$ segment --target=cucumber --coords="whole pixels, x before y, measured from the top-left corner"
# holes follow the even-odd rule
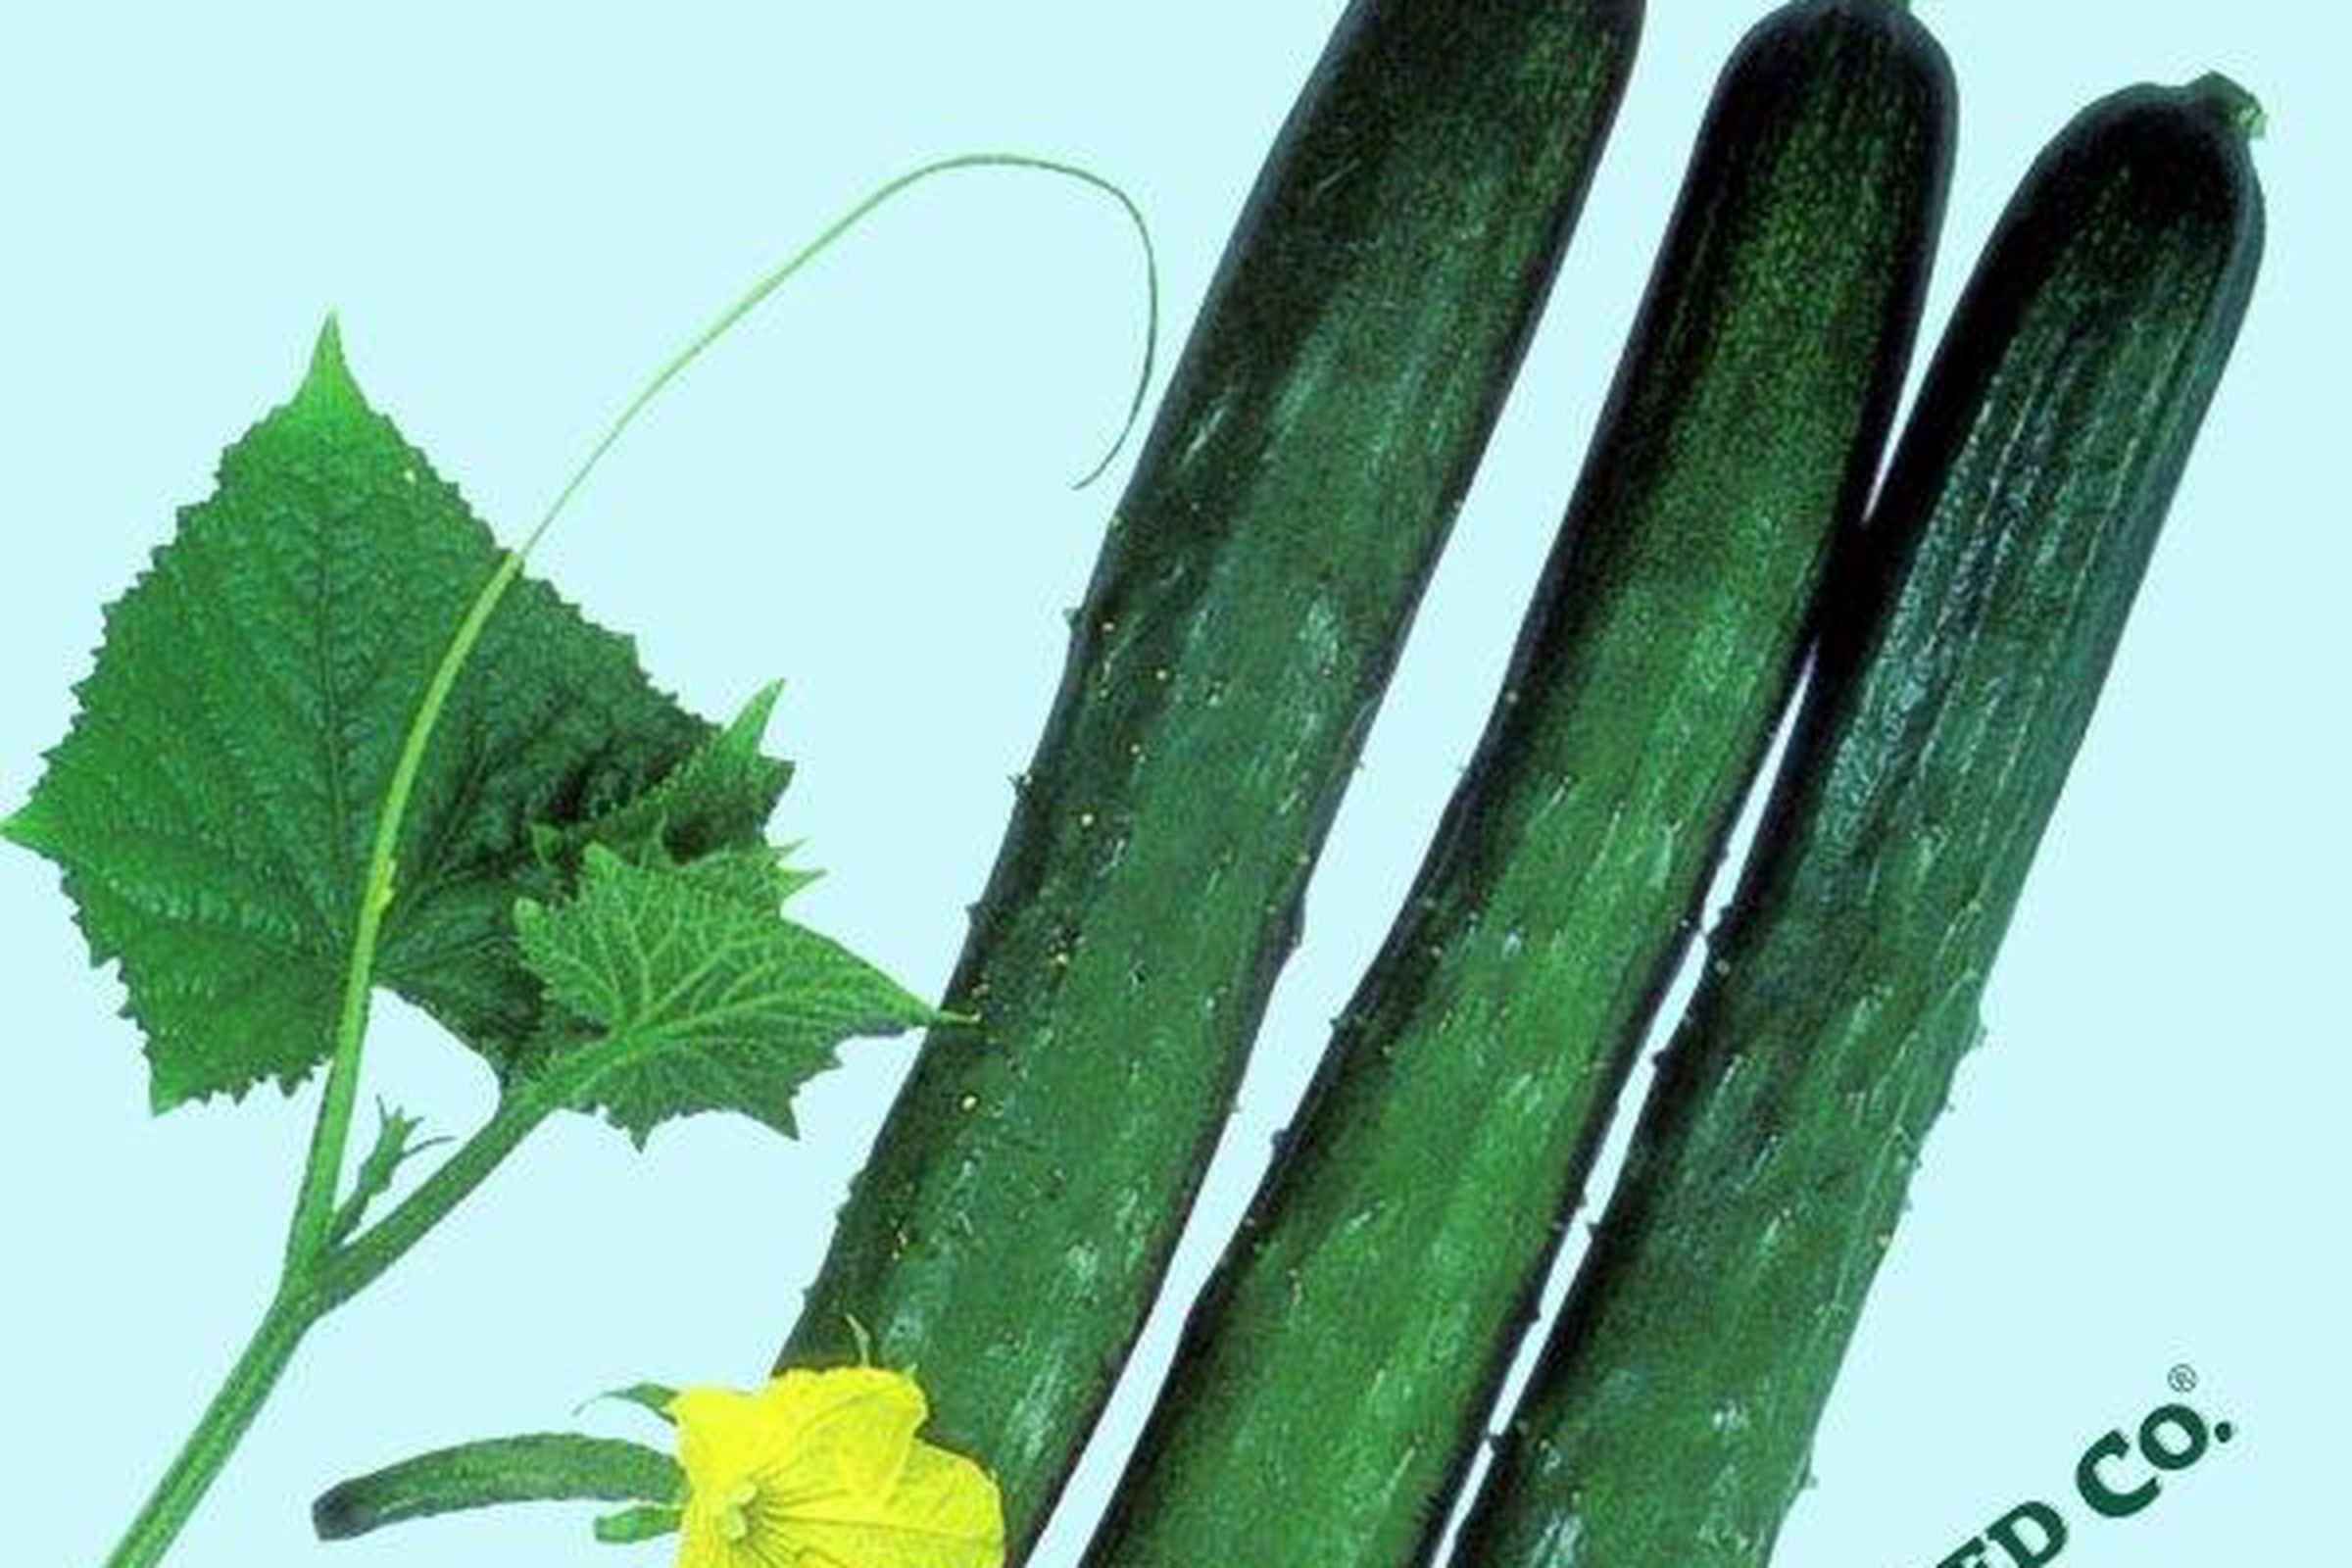
[[[2245,310],[2261,248],[2261,200],[2242,132],[2251,100],[2212,77],[2186,90],[2134,89],[2093,107],[2057,138],[2008,211],[1949,328],[1851,571],[1841,571],[1813,685],[1758,843],[1691,1007],[1669,1046],[1620,1186],[1463,1536],[1461,1560],[1490,1568],[1760,1568],[1806,1475],[1814,1430],[1927,1135],[1978,1027],[1979,995],[2088,718],[2174,488]]]
[[[315,1499],[312,1512],[315,1533],[321,1542],[351,1540],[393,1525],[489,1506],[543,1501],[672,1502],[683,1494],[686,1477],[671,1456],[628,1442],[557,1432],[491,1440],[425,1453],[334,1486]]]
[[[1140,1329],[1226,1115],[1276,972],[1295,944],[1301,893],[1435,560],[1500,409],[1611,123],[1637,43],[1635,0],[1496,0],[1470,11],[1435,0],[1360,0],[1348,9],[1262,172],[1115,518],[1081,611],[1060,690],[945,1004],[980,1022],[934,1032],[880,1135],[780,1364],[838,1364],[862,1354],[921,1372],[937,1442],[984,1462],[999,1478],[1016,1558],[1065,1477]]]
[[[1818,0],[1780,11],[1751,34],[1723,75],[1609,406],[1489,726],[1399,918],[1345,1013],[1298,1121],[1186,1329],[1177,1362],[1087,1559],[1088,1568],[1175,1568],[1200,1561],[1391,1568],[1417,1564],[1468,1459],[1658,995],[1691,931],[1712,864],[1792,688],[1832,540],[1858,521],[1909,357],[1948,174],[1952,86],[1943,53],[1914,20],[1886,0]]]

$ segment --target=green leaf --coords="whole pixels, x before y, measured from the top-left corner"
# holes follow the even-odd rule
[[[755,695],[729,725],[711,736],[662,780],[603,815],[566,825],[538,824],[531,833],[539,856],[575,874],[582,853],[589,844],[602,844],[640,861],[658,853],[677,860],[693,860],[721,848],[749,848],[761,842],[762,831],[792,774],[791,764],[766,757],[760,747],[782,685],[775,682]]]
[[[352,1190],[336,1211],[329,1230],[330,1241],[340,1242],[355,1233],[375,1203],[389,1192],[402,1169],[416,1155],[453,1141],[445,1138],[416,1141],[422,1121],[378,1101],[379,1125],[376,1139],[355,1173]]]
[[[937,1019],[934,1009],[836,944],[782,917],[781,905],[807,878],[780,864],[774,851],[726,851],[681,864],[659,858],[639,864],[601,844],[585,848],[578,894],[554,906],[525,901],[515,912],[522,954],[570,1026],[559,1021],[554,1062],[585,1086],[572,1099],[572,1109],[599,1111],[642,1144],[660,1122],[705,1110],[733,1110],[793,1134],[791,1102],[800,1085],[834,1061],[835,1047],[853,1037],[894,1034]]]
[[[593,1536],[600,1544],[627,1544],[640,1543],[678,1533],[682,1525],[683,1511],[679,1505],[641,1504],[598,1517],[593,1524]]]
[[[669,1407],[679,1395],[676,1389],[647,1381],[605,1392],[586,1401],[575,1411],[575,1415],[595,1404],[610,1402],[631,1405],[650,1413],[666,1424],[675,1425]]]
[[[223,455],[214,495],[181,514],[176,534],[105,619],[105,637],[73,723],[28,805],[0,829],[58,863],[96,962],[119,961],[131,1015],[144,1030],[157,1109],[273,1078],[290,1089],[327,1055],[376,813],[416,703],[463,613],[502,559],[489,531],[354,384],[330,320],[301,389]],[[650,686],[628,641],[595,627],[542,583],[518,581],[492,619],[434,737],[404,830],[377,978],[427,1010],[512,1077],[540,1031],[540,991],[515,953],[510,920],[517,896],[560,893],[563,879],[534,844],[530,826],[630,821],[625,808],[693,757],[713,732]],[[753,779],[739,766],[726,787],[681,784],[660,814],[699,846],[753,836],[783,782],[780,764]]]

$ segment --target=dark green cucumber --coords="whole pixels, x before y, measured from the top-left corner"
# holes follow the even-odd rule
[[[921,1370],[938,1442],[984,1461],[1001,1479],[1014,1554],[1042,1521],[1138,1334],[1227,1112],[1275,974],[1295,943],[1300,896],[1433,564],[1499,411],[1613,118],[1639,31],[1637,0],[1360,0],[1348,10],[1262,172],[1118,513],[1081,612],[1058,698],[946,1003],[981,1024],[935,1032],[886,1124],[784,1355],[788,1365],[852,1359],[864,1331],[879,1361]]]
[[[2132,90],[2087,111],[2048,150],[2006,216],[1943,343],[1850,577],[1840,582],[1784,777],[1694,1003],[1666,1054],[1620,1186],[1463,1538],[1461,1561],[1495,1568],[1760,1568],[1806,1475],[1812,1436],[1927,1135],[1978,1027],[1978,998],[2094,703],[2174,487],[2245,309],[2261,247],[2260,196],[2241,130],[2251,100],[2212,78],[2186,91]]]
[[[1859,520],[1914,338],[1948,171],[1952,90],[1943,54],[1916,22],[1886,0],[1838,0],[1785,9],[1749,36],[1721,82],[1618,382],[1490,725],[1399,919],[1342,1019],[1300,1117],[1187,1327],[1178,1360],[1088,1559],[1089,1568],[1192,1568],[1200,1562],[1409,1568],[1459,1480],[1660,990],[1690,934],[1712,864],[1792,688],[1833,539]]]

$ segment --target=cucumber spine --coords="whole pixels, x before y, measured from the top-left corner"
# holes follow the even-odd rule
[[[1057,700],[945,1004],[981,1022],[934,1032],[891,1113],[782,1358],[784,1365],[853,1361],[862,1332],[883,1363],[920,1367],[939,1442],[988,1464],[1000,1480],[1016,1561],[1073,1462],[1144,1319],[1222,1125],[1276,972],[1294,945],[1303,887],[1438,553],[1497,415],[1614,117],[1639,33],[1640,0],[1498,0],[1468,12],[1427,0],[1355,0],[1262,172],[1124,498],[1080,612]]]
[[[1752,35],[1725,74],[1609,406],[1489,727],[1399,918],[1343,1018],[1292,1133],[1187,1327],[1175,1367],[1086,1561],[1089,1568],[1178,1568],[1202,1554],[1251,1564],[1405,1568],[1421,1560],[1470,1454],[1656,999],[1690,932],[1719,848],[1792,688],[1833,539],[1858,521],[1909,357],[1948,173],[1952,92],[1943,54],[1920,25],[1879,0],[1819,1],[1783,11]]]
[[[1484,1568],[1761,1568],[1809,1471],[1812,1438],[1927,1137],[1979,1027],[1980,994],[2085,728],[2176,484],[2247,306],[2262,247],[2261,195],[2245,144],[2250,97],[2211,79],[2185,90],[2133,89],[2086,110],[2043,155],[2000,223],[1939,351],[1867,533],[1834,600],[1812,687],[1753,857],[1639,1126],[1623,1179],[1463,1535],[1460,1550]]]

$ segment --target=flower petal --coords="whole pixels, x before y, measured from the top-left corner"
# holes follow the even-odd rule
[[[767,1446],[769,1419],[758,1396],[723,1388],[691,1388],[676,1395],[667,1408],[679,1432],[679,1457],[692,1494],[724,1492],[753,1471],[755,1458]]]
[[[915,1444],[898,1483],[888,1494],[850,1496],[804,1508],[778,1524],[771,1538],[788,1557],[797,1552],[815,1552],[819,1561],[837,1561],[862,1568],[1000,1568],[1004,1555],[1004,1529],[999,1489],[987,1473],[971,1461],[929,1445]]]
[[[928,1417],[927,1401],[918,1385],[901,1372],[859,1367],[819,1370],[789,1370],[774,1378],[758,1396],[762,1420],[771,1439],[763,1452],[762,1477],[792,1499],[839,1494],[880,1496],[896,1486],[915,1445],[914,1435]]]
[[[1003,1568],[1004,1532],[1000,1490],[986,1471],[971,1461],[915,1438],[929,1411],[919,1386],[901,1372],[861,1367],[782,1373],[752,1396],[719,1389],[690,1389],[670,1402],[689,1489],[680,1530],[679,1568],[746,1568],[752,1564],[806,1563],[837,1568]]]

